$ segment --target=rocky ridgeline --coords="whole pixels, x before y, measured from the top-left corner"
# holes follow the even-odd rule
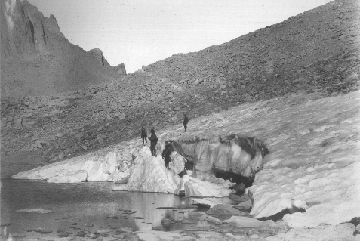
[[[104,66],[111,70],[115,71],[119,76],[124,76],[128,75],[126,73],[125,65],[126,64],[122,63],[117,66],[110,66],[110,65],[104,56],[102,50],[98,48],[95,48],[89,51],[98,61],[99,62]]]
[[[20,151],[36,151],[47,160],[52,162],[89,152],[139,136],[140,127],[144,125],[148,129],[154,127],[158,130],[170,125],[182,124],[182,113],[188,113],[191,119],[223,110],[241,103],[271,98],[293,92],[317,92],[319,96],[335,95],[357,89],[359,78],[359,51],[356,46],[360,38],[356,24],[359,20],[359,7],[357,1],[336,1],[299,15],[281,23],[245,35],[219,46],[213,46],[199,52],[175,56],[155,63],[123,78],[65,93],[47,96],[2,99],[2,154],[10,155]],[[91,54],[99,65],[108,68],[101,51],[96,49],[84,54]],[[81,68],[75,64],[74,69]],[[120,72],[123,67],[117,66]]]
[[[104,57],[101,50],[97,49],[87,52],[78,46],[71,44],[61,32],[56,19],[52,14],[50,17],[45,17],[37,8],[26,1],[10,1],[7,0],[0,3],[1,9],[0,13],[1,25],[1,97],[20,97],[32,95],[50,95],[72,90],[76,90],[87,86],[121,79],[126,73],[124,64],[115,67],[111,67]]]
[[[196,87],[214,89],[210,92],[220,92],[225,98],[240,100],[254,99],[256,100],[278,96],[291,92],[300,91],[312,91],[319,89],[337,93],[348,92],[358,85],[359,65],[358,67],[359,55],[358,47],[359,43],[359,1],[335,1],[299,15],[292,17],[285,21],[256,31],[240,37],[222,45],[209,47],[201,51],[187,54],[179,54],[142,68],[145,71],[166,78],[185,88],[192,88]]]

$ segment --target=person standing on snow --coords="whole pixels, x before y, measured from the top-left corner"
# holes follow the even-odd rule
[[[152,133],[150,137],[149,136],[150,144],[150,150],[152,154],[152,156],[155,156],[156,155],[155,151],[155,147],[158,141],[158,139],[155,133],[155,130],[153,129],[151,129],[151,133]]]
[[[146,130],[143,126],[141,129],[141,137],[143,142],[143,146],[145,144],[144,141],[147,143],[147,138],[146,140],[147,136]]]
[[[172,152],[170,148],[171,148],[170,144],[168,144],[167,140],[165,143],[165,148],[163,152],[162,153],[162,158],[163,158],[165,162],[165,166],[168,170],[169,168],[169,162],[171,162],[171,154]]]
[[[189,121],[188,116],[187,118],[186,114],[184,114],[184,118],[183,123],[185,131],[186,133],[187,125]]]

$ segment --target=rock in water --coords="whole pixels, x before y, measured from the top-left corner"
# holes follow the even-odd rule
[[[260,221],[254,218],[250,218],[241,216],[232,216],[231,218],[224,221],[222,222],[226,223],[230,223],[239,228],[243,228],[248,227],[248,228],[252,227],[252,228],[256,227],[260,227],[267,223],[266,222]]]
[[[217,217],[219,216],[232,215],[240,215],[241,213],[239,210],[235,209],[229,205],[223,204],[218,204],[214,206],[207,211],[206,214]]]
[[[236,194],[240,195],[244,194],[246,188],[245,184],[241,183],[242,184],[237,184],[233,187],[235,188],[233,188],[236,193]]]

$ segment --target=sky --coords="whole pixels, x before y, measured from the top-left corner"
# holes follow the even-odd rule
[[[171,56],[174,54],[194,52],[215,45],[219,45],[260,28],[284,21],[290,17],[324,4],[331,0],[185,0],[27,0],[34,5],[47,17],[54,13],[61,31],[70,42],[88,51],[94,48],[100,48],[108,62],[113,66],[124,63],[128,73],[132,73],[142,67]]]

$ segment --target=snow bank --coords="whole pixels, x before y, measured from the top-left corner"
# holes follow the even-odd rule
[[[296,169],[285,168],[274,171],[268,170],[264,170],[255,182],[260,184],[253,185],[250,189],[254,194],[254,205],[251,214],[258,218],[267,217],[275,214],[285,209],[303,208],[307,211],[302,213],[298,212],[290,215],[285,215],[284,219],[292,227],[315,227],[321,224],[336,224],[349,221],[354,217],[360,217],[360,163],[354,163],[342,168],[336,168],[331,164],[327,164],[309,169],[304,167]]]
[[[176,174],[169,170],[165,168],[164,160],[161,158],[161,154],[155,157],[151,156],[149,148],[145,147],[140,150],[134,162],[134,165],[130,169],[130,174],[129,181],[127,185],[127,190],[134,191],[155,192],[170,193],[174,193],[177,187],[180,182],[180,178]]]
[[[292,214],[287,214],[282,218],[292,227],[317,227],[323,224],[335,225],[349,221],[353,218],[360,217],[360,144],[359,136],[360,132],[360,96],[358,92],[347,95],[330,98],[320,99],[283,112],[287,114],[276,120],[287,121],[293,126],[290,130],[283,129],[283,133],[278,137],[274,135],[267,140],[273,152],[269,156],[269,161],[264,164],[264,169],[257,174],[253,186],[249,188],[254,198],[254,206],[251,212],[256,218],[269,217],[287,208]],[[294,115],[302,115],[301,122],[297,123]],[[306,209],[306,212],[296,212],[298,208]],[[273,125],[277,124],[273,120]]]
[[[85,155],[54,163],[27,171],[21,172],[11,177],[17,179],[35,179],[46,180],[50,183],[73,183],[87,181],[117,181],[129,176],[129,167],[131,163],[131,159],[124,160],[124,156],[119,152],[112,151],[104,153],[92,153]]]
[[[189,181],[185,182],[184,186],[185,188],[185,195],[188,196],[194,196],[223,197],[227,197],[233,191],[229,189],[229,186],[232,184],[228,181],[221,180],[223,182],[213,183],[209,181],[202,181],[198,179],[190,177]]]

